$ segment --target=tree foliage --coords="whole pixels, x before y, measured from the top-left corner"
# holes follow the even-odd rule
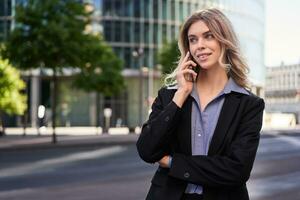
[[[111,96],[120,93],[124,86],[124,82],[123,77],[121,74],[123,64],[121,60],[117,57],[109,46],[103,41],[102,37],[98,36],[90,36],[91,44],[87,47],[85,56],[89,58],[94,57],[81,68],[81,72],[75,77],[74,85],[78,88],[82,89],[89,92],[92,91],[99,93],[101,93],[105,96]],[[99,43],[96,41],[102,41]]]
[[[25,69],[42,67],[51,68],[55,70],[60,70],[64,67],[79,67],[82,73],[77,76],[75,86],[88,91],[96,91],[108,96],[118,93],[122,88],[124,84],[121,74],[122,68],[122,61],[116,57],[111,48],[108,46],[100,35],[94,35],[87,33],[86,28],[89,25],[92,12],[87,12],[85,5],[73,0],[47,0],[43,1],[35,0],[29,0],[27,4],[17,6],[16,11],[16,26],[10,35],[6,45],[5,55],[19,67]]]
[[[180,52],[178,48],[178,41],[176,40],[172,40],[174,41],[168,42],[170,43],[164,42],[162,49],[159,52],[158,57],[158,61],[162,66],[162,70],[163,74],[167,74],[171,72],[177,65],[177,61],[179,60]]]
[[[87,88],[90,87],[89,91],[95,90],[107,93],[111,93],[118,90],[114,86],[122,85],[122,77],[119,75],[121,71],[118,59],[114,59],[115,57],[108,46],[104,42],[100,36],[96,36],[89,33],[87,27],[90,25],[92,12],[88,11],[87,7],[88,5],[79,0],[29,0],[25,2],[27,3],[16,5],[15,26],[6,43],[6,50],[3,55],[14,63],[18,67],[22,69],[39,68],[49,68],[53,69],[53,79],[54,86],[52,92],[52,112],[53,130],[55,126],[56,94],[56,80],[57,72],[61,71],[65,67],[80,68],[83,74],[91,80],[96,79],[100,79],[101,86],[82,86]],[[94,73],[100,66],[102,73]],[[110,61],[105,61],[101,59],[110,59]],[[87,70],[89,68],[96,70]]]
[[[3,60],[0,56],[0,111],[9,114],[15,114],[22,115],[26,109],[26,97],[22,92],[22,91],[25,87],[25,83],[21,80],[20,75],[20,74],[17,69],[16,69],[9,64],[8,60]]]
[[[83,52],[81,47],[85,44],[87,34],[84,33],[85,27],[89,22],[89,13],[86,12],[83,5],[75,1],[67,0],[63,1],[57,0],[47,0],[43,1],[35,0],[29,0],[26,4],[16,6],[16,13],[15,18],[16,24],[8,39],[6,46],[5,56],[12,60],[19,68],[26,69],[44,67],[55,69],[68,66],[78,67],[81,62],[81,58],[80,56]]]

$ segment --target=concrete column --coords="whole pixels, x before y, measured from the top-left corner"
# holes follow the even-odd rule
[[[97,109],[96,102],[97,104],[96,99],[96,93],[94,92],[89,94],[90,95],[90,99],[91,103],[89,105],[89,112],[90,120],[89,125],[94,126],[96,126],[96,118],[97,112],[96,107]]]
[[[30,97],[31,95],[30,103],[31,111],[30,109],[31,121],[31,126],[33,127],[37,127],[38,125],[38,115],[37,117],[38,112],[38,108],[40,101],[39,103],[40,89],[40,80],[39,76],[35,76],[37,75],[31,77],[31,86]]]

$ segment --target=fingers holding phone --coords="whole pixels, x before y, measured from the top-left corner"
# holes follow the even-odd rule
[[[192,69],[198,65],[193,61],[190,58],[190,53],[188,52],[180,64],[179,69],[176,76],[177,82],[179,88],[183,89],[188,92],[191,92],[193,85],[193,81],[195,81],[197,76],[197,73]]]
[[[181,68],[183,73],[184,73],[184,77],[186,81],[193,82],[196,80],[197,74],[196,70],[195,69],[197,68],[197,64],[193,59],[190,53],[188,51],[183,61],[182,62]],[[187,69],[189,70],[186,70]]]

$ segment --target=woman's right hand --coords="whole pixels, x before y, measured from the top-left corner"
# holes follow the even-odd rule
[[[188,51],[186,55],[184,58],[180,64],[179,62],[179,69],[176,75],[176,78],[178,86],[178,90],[183,90],[189,93],[192,91],[193,85],[193,81],[196,80],[197,74],[192,68],[197,66],[197,64],[190,59],[190,54]]]
[[[190,53],[188,52],[184,58],[180,64],[179,62],[179,69],[177,72],[176,77],[178,88],[173,98],[173,101],[180,107],[182,107],[183,104],[188,95],[190,94],[193,88],[193,83],[196,79],[197,78],[197,74],[192,68],[197,66],[197,64],[188,58],[190,58]]]

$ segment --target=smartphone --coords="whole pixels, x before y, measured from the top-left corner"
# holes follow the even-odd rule
[[[198,65],[194,67],[193,65],[192,69],[198,74],[200,70],[200,68],[201,68],[198,64],[194,59],[192,55],[190,55],[190,59]]]
[[[190,54],[190,56],[189,59],[196,63],[198,65],[194,67],[195,66],[190,66],[190,68],[196,72],[198,76],[199,70],[200,72],[200,67],[197,63],[193,58]],[[196,80],[195,81],[192,75],[188,75],[186,78],[187,81],[195,82]]]

